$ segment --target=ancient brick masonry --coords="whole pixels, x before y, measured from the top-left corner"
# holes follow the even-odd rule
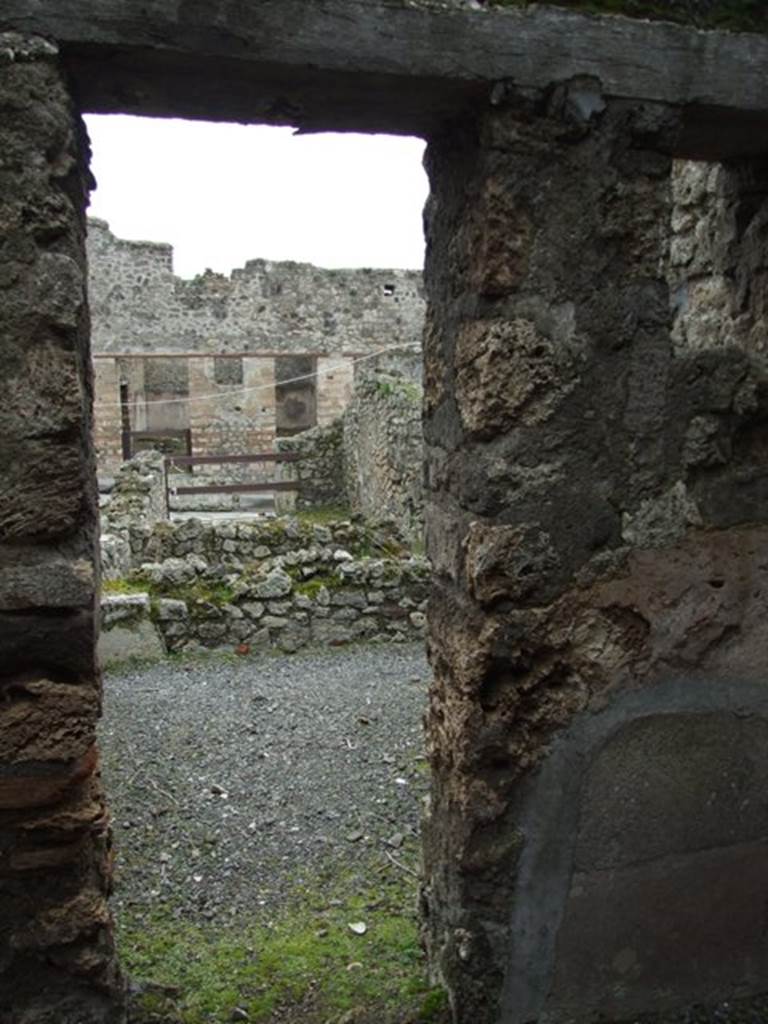
[[[433,964],[449,987],[457,1020],[482,1024],[592,1020],[598,1010],[612,1021],[676,1005],[764,991],[767,965],[759,915],[744,904],[744,879],[756,891],[767,884],[764,852],[753,840],[768,824],[749,793],[766,766],[758,735],[764,725],[764,633],[768,539],[763,495],[766,395],[763,365],[736,340],[673,345],[667,265],[672,162],[659,151],[675,123],[661,108],[604,100],[587,80],[551,92],[545,105],[510,96],[478,122],[431,140],[427,158],[433,189],[429,210],[425,387],[428,476],[428,550],[436,571],[430,614],[430,647],[435,676],[427,722],[434,783],[426,830],[425,916]],[[640,777],[663,762],[664,782],[643,783],[660,801],[643,814]],[[735,245],[755,214],[745,198],[728,244]],[[630,724],[609,743],[601,729],[616,728],[618,708]],[[736,748],[751,760],[740,776],[731,762]],[[730,808],[741,799],[751,814],[735,821]]]
[[[0,37],[0,153],[0,219],[3,229],[0,323],[4,364],[0,388],[0,892],[0,1020],[5,1024],[97,1024],[121,1020],[121,981],[115,966],[106,897],[110,870],[109,829],[99,778],[94,729],[101,702],[94,650],[96,508],[90,432],[91,380],[85,283],[83,206],[87,184],[82,128],[61,78],[55,48],[48,42],[7,33]]]
[[[95,367],[95,438],[100,469],[114,471],[122,458],[120,383],[124,383],[126,410],[133,430],[190,429],[194,454],[240,454],[272,449],[276,436],[335,421],[349,400],[359,357],[364,368],[395,363],[418,365],[424,309],[420,272],[400,270],[328,270],[301,263],[252,260],[228,277],[208,272],[189,281],[173,276],[171,246],[116,238],[103,220],[88,220],[89,287]]]

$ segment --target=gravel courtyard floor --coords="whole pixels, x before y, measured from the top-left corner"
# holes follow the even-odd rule
[[[216,656],[107,673],[105,681],[105,705],[101,733],[105,779],[114,817],[117,857],[114,908],[140,914],[161,906],[185,920],[226,924],[260,909],[266,919],[282,905],[289,894],[330,864],[339,871],[379,857],[394,869],[414,873],[418,860],[417,833],[421,801],[427,786],[421,723],[429,671],[421,645],[367,647],[237,659]]]

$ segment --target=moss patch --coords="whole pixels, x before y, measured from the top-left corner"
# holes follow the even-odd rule
[[[320,506],[316,507],[296,510],[295,517],[302,525],[320,525],[322,526],[337,523],[339,521],[349,520],[352,514],[351,510],[338,506]]]
[[[149,583],[144,579],[135,578],[129,579],[122,578],[118,579],[102,580],[101,589],[103,593],[120,595],[124,594],[145,593],[149,593]]]
[[[306,580],[294,582],[294,593],[305,596],[311,599],[316,599],[321,589],[324,587],[329,591],[339,590],[343,588],[350,589],[361,589],[353,583],[344,580],[340,577],[336,575],[316,575]]]
[[[235,596],[233,588],[227,584],[216,580],[200,579],[188,583],[175,585],[155,582],[138,572],[134,572],[128,579],[112,581],[110,589],[105,585],[105,591],[115,593],[126,593],[143,592],[149,594],[152,605],[155,609],[159,598],[168,598],[185,601],[189,605],[205,603],[219,607],[234,602]]]
[[[318,880],[318,888],[303,890],[278,918],[268,923],[247,919],[228,929],[178,922],[169,909],[147,916],[125,917],[118,923],[118,941],[124,964],[139,985],[131,1020],[136,1024],[161,1021],[167,1024],[201,1024],[229,1020],[235,1007],[243,1008],[252,1022],[286,1021],[320,1024],[354,1010],[356,1022],[434,1024],[448,1020],[445,994],[428,986],[415,913],[415,880],[397,875],[373,890],[361,891],[352,879]],[[348,924],[363,921],[367,929],[364,935],[355,934]]]
[[[377,377],[372,379],[369,386],[377,394],[383,397],[398,396],[413,404],[420,404],[423,396],[422,388],[415,382],[405,377]]]

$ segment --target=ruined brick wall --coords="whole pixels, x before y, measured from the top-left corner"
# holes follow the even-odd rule
[[[215,357],[189,360],[190,380],[189,425],[192,431],[193,453],[201,455],[227,453],[233,454],[262,451],[271,448],[275,433],[274,360],[243,357],[241,383],[218,383]]]
[[[414,347],[420,344],[424,312],[421,272],[402,270],[328,270],[305,264],[254,259],[228,276],[208,272],[188,281],[173,276],[171,246],[115,238],[104,221],[91,219],[88,234],[89,281],[94,353],[190,352],[239,354],[265,352],[366,353],[393,346]]]
[[[342,413],[350,397],[355,375],[355,357],[365,357],[361,365],[376,365],[379,359],[407,367],[411,374],[418,374],[424,307],[420,272],[397,270],[325,270],[305,264],[253,260],[229,277],[209,272],[190,281],[173,276],[171,246],[117,239],[102,220],[88,221],[89,282],[96,384],[95,435],[100,468],[113,470],[122,458],[120,382],[128,384],[128,412],[132,430],[191,429],[194,454],[238,454],[270,449],[279,430],[280,377],[274,353],[301,354],[315,360],[315,379],[308,416],[320,426],[331,424]]]
[[[4,1024],[116,1024],[121,1020],[122,986],[115,964],[107,897],[111,870],[110,835],[98,768],[95,728],[102,700],[96,659],[97,517],[91,426],[92,383],[88,331],[83,213],[88,185],[84,129],[74,109],[52,43],[5,33],[0,38],[0,152],[0,219],[3,229],[2,287],[6,289],[0,311],[3,369],[0,379],[0,707],[2,711],[0,762],[0,1020]]]
[[[96,389],[94,436],[100,470],[114,471],[122,460],[120,382],[127,384],[127,416],[132,430],[146,432],[191,430],[194,455],[242,454],[267,450],[273,446],[276,429],[275,359],[270,357],[190,356],[136,357],[128,355],[120,357],[94,357]]]
[[[345,491],[350,508],[368,517],[393,517],[412,538],[421,538],[423,527],[423,472],[424,450],[421,417],[421,387],[397,375],[377,374],[359,380],[343,418],[343,459]]]

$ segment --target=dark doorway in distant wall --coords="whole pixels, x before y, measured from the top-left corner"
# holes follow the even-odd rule
[[[315,356],[307,355],[288,355],[275,357],[276,436],[290,436],[317,425],[317,361]]]

